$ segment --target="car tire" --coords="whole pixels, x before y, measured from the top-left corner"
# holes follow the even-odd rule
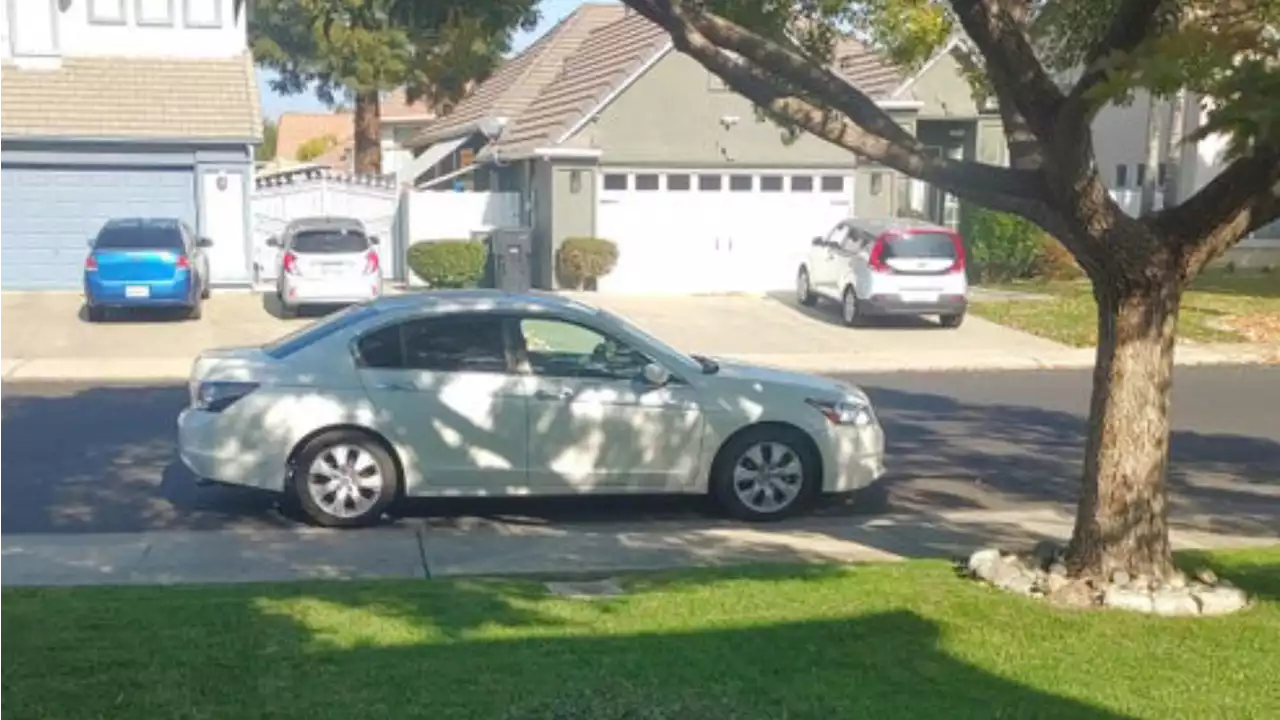
[[[714,500],[727,515],[736,519],[754,522],[766,522],[784,519],[808,509],[820,492],[821,476],[820,460],[808,439],[798,430],[780,426],[761,426],[743,431],[729,440],[721,449],[712,467],[709,490]]]
[[[199,320],[202,318],[203,310],[203,305],[202,301],[198,300],[191,306],[190,306],[187,312],[187,319],[192,320]]]
[[[105,307],[88,305],[86,309],[86,315],[89,322],[94,323],[99,323],[104,322],[107,318],[107,312]]]
[[[212,291],[211,287],[206,280],[202,286],[201,294],[200,296],[202,300],[210,298]]]
[[[814,306],[817,297],[813,294],[807,269],[803,267],[798,270],[796,283],[797,301],[804,306]]]
[[[945,314],[940,316],[940,324],[942,328],[954,329],[960,327],[964,321],[965,315],[964,313],[957,313],[953,314]]]
[[[297,316],[298,312],[296,308],[289,305],[285,302],[282,293],[277,293],[277,297],[280,317],[284,319],[289,319]]]
[[[861,301],[857,297],[856,292],[852,286],[847,286],[842,296],[840,312],[843,323],[849,327],[857,327],[863,323],[864,317]]]
[[[387,510],[397,498],[400,483],[398,467],[383,444],[370,434],[351,430],[337,430],[322,434],[310,441],[297,455],[290,472],[290,501],[312,523],[321,527],[342,528],[365,527],[379,523]],[[338,475],[326,475],[320,468],[331,468]]]

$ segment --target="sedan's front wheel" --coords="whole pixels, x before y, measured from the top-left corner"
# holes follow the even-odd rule
[[[781,427],[766,426],[747,430],[735,437],[723,447],[712,469],[711,493],[726,513],[738,519],[753,521],[767,521],[783,519],[806,509],[817,496],[821,480],[820,461],[799,431]]]
[[[395,499],[399,485],[397,468],[390,455],[381,443],[365,433],[343,430],[324,434],[311,441],[298,455],[292,471],[293,492],[299,507],[312,522],[323,527],[360,527],[377,523]]]

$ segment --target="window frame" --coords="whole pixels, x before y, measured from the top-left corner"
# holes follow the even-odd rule
[[[357,370],[447,374],[474,373],[488,375],[518,375],[518,369],[514,361],[512,340],[507,316],[503,314],[473,311],[442,314],[415,314],[393,318],[370,327],[354,336],[349,344],[349,350]],[[501,371],[473,370],[444,370],[404,366],[406,348],[403,328],[410,323],[424,322],[457,321],[462,321],[483,319],[497,322],[501,333],[502,353],[505,369]],[[361,345],[365,339],[393,327],[399,328],[400,352],[400,367],[389,367],[369,365],[361,350]]]
[[[643,380],[642,373],[630,378],[575,375],[548,375],[539,373],[533,366],[528,355],[527,339],[524,335],[522,324],[523,320],[537,320],[562,323],[583,329],[624,346],[645,358],[647,364],[657,364],[667,369],[670,374],[669,384],[684,385],[688,383],[677,373],[655,358],[652,352],[638,346],[633,342],[624,342],[616,334],[577,319],[555,314],[547,314],[519,312],[507,315],[510,326],[506,339],[512,343],[512,353],[515,364],[515,373],[523,376],[554,381],[594,381],[610,383],[618,382],[633,384]],[[522,342],[515,342],[518,338]]]

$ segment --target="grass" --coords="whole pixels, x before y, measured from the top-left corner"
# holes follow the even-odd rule
[[[591,601],[550,598],[535,583],[497,580],[3,590],[3,694],[10,718],[305,718],[309,720],[369,717],[726,720],[730,718],[1249,718],[1280,717],[1280,548],[1197,556],[1186,561],[1210,565],[1261,599],[1255,607],[1234,617],[1169,620],[1129,614],[1070,612],[958,580],[945,562],[926,561],[861,567],[801,566],[649,574],[629,578],[627,596]]]
[[[1200,277],[1185,294],[1178,330],[1180,338],[1200,342],[1280,341],[1280,273],[1230,273],[1216,272]],[[1088,283],[1083,281],[1023,282],[995,287],[1049,295],[1049,300],[981,300],[973,302],[973,312],[989,320],[1076,347],[1090,347],[1096,344],[1096,307]]]

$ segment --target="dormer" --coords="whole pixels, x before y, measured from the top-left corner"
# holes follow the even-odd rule
[[[0,6],[3,16],[4,56],[19,61],[48,62],[60,57],[134,57],[229,58],[242,54],[247,46],[247,3],[243,0],[5,0]]]

